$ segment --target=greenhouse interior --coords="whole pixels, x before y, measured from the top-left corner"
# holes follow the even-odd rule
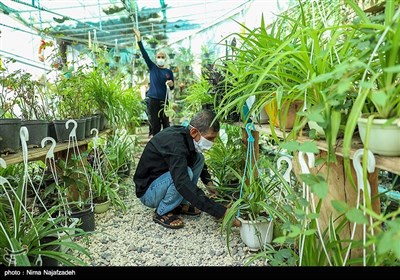
[[[400,0],[104,0],[0,0],[0,263],[4,273],[46,275],[39,267],[56,267],[55,273],[67,275],[70,267],[295,267],[306,266],[321,267],[400,266]],[[36,267],[22,272],[15,267]]]

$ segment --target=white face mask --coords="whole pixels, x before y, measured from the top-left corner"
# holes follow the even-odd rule
[[[157,61],[157,65],[162,66],[166,65],[165,64],[165,59],[160,58],[155,61]]]
[[[213,142],[207,139],[202,136],[201,136],[200,140],[197,142],[193,139],[196,152],[201,153],[202,153],[208,150],[213,146]]]

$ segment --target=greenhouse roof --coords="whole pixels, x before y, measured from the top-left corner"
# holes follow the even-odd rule
[[[203,29],[242,11],[251,0],[205,0],[201,1],[197,0],[185,1],[179,0],[44,0],[9,0],[0,2],[0,12],[14,19],[30,28],[31,32],[38,33],[44,36],[59,38],[65,41],[87,43],[89,39],[93,41],[97,40],[98,44],[113,47],[117,41],[120,46],[126,47],[134,44],[133,27],[138,27],[145,40],[153,37],[168,44]],[[0,26],[6,26],[0,22]]]

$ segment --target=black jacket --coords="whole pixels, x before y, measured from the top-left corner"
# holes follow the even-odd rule
[[[217,218],[222,218],[226,210],[224,206],[207,197],[203,191],[191,182],[186,168],[194,165],[196,154],[192,138],[187,127],[181,126],[171,126],[161,131],[152,138],[147,144],[140,159],[133,178],[136,188],[136,193],[137,197],[143,196],[151,183],[165,172],[170,171],[175,186],[178,192],[191,204],[201,210]],[[211,179],[205,165],[201,177],[202,181],[206,183]]]

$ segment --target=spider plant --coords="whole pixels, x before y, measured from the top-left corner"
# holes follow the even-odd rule
[[[359,116],[363,113],[370,115],[376,118],[387,119],[388,124],[400,119],[400,89],[399,85],[400,73],[400,9],[396,0],[389,0],[385,2],[384,18],[380,17],[369,18],[365,12],[360,9],[354,1],[350,0],[344,1],[352,8],[358,17],[358,22],[354,23],[360,34],[360,42],[364,43],[368,51],[367,59],[363,61],[365,65],[362,76],[359,80],[355,81],[358,86],[358,93],[349,115],[345,130],[343,149],[344,157],[349,158],[350,154],[351,142]]]

